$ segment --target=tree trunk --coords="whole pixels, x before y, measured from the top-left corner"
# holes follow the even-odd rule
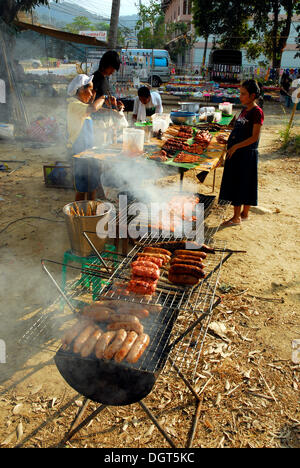
[[[273,23],[272,44],[273,44],[272,51],[272,67],[276,69],[277,61],[277,56],[278,50],[277,41],[279,22],[279,10],[280,12],[279,4],[279,0],[274,0],[273,7],[273,15],[274,13]]]
[[[206,37],[205,40],[205,44],[203,56],[202,67],[204,67],[206,62],[207,49],[208,43],[208,37]]]
[[[119,20],[120,4],[120,0],[113,0],[112,5],[111,14],[110,25],[108,41],[109,48],[114,49],[117,47],[117,40],[118,24]]]

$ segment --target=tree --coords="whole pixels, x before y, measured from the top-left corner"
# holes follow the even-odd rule
[[[49,5],[49,0],[0,0],[0,18],[7,24],[11,24],[14,20],[19,12],[23,11],[28,12],[32,10],[35,7],[39,5]],[[57,2],[57,0],[54,1]]]
[[[137,35],[139,43],[139,45],[145,48],[161,47],[162,45],[161,38],[162,40],[162,29],[164,29],[164,17],[162,14],[161,6],[161,2],[157,0],[150,0],[148,7],[140,3],[138,9],[138,14],[139,18],[136,24]]]
[[[282,54],[287,42],[289,36],[293,14],[295,13],[299,0],[254,0],[250,1],[238,0],[229,1],[225,0],[216,1],[212,0],[208,8],[206,0],[196,0],[194,3],[194,23],[197,31],[200,36],[205,37],[209,34],[215,34],[218,38],[218,44],[223,47],[246,48],[247,52],[248,58],[257,59],[262,52],[271,62],[273,68],[280,68]]]
[[[72,33],[77,34],[81,31],[95,30],[96,29],[92,22],[86,17],[84,16],[78,16],[73,19],[72,23],[70,23],[65,26],[65,30]]]

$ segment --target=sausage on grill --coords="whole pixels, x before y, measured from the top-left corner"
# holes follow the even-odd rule
[[[171,283],[179,285],[188,286],[193,286],[199,283],[199,279],[194,276],[190,275],[181,274],[173,273],[170,272],[168,278]]]
[[[196,266],[194,266],[183,264],[175,264],[173,265],[172,265],[169,271],[169,273],[189,275],[195,276],[197,278],[203,278],[206,276],[205,275],[204,271],[200,268]]]
[[[82,348],[80,352],[81,356],[84,357],[84,358],[89,356],[93,351],[98,340],[102,334],[102,330],[99,328],[97,328],[91,335],[85,343]]]
[[[115,313],[114,309],[112,309],[98,305],[91,305],[86,307],[83,310],[83,315],[95,320],[96,321],[105,322],[109,321],[110,314],[111,315]]]
[[[118,322],[114,322],[110,324],[107,326],[107,330],[112,331],[123,329],[127,331],[134,331],[138,334],[142,334],[144,330],[144,328],[142,324],[140,323],[135,323],[122,321]]]
[[[66,349],[68,345],[72,344],[71,343],[86,326],[91,323],[89,319],[84,319],[77,321],[65,334],[62,339],[62,344],[63,349]]]
[[[119,314],[126,314],[133,315],[139,318],[145,318],[149,316],[149,310],[145,308],[143,308],[143,306],[144,305],[131,302],[125,302],[125,301],[121,303],[120,302],[116,312]]]
[[[92,325],[90,324],[80,332],[76,339],[75,339],[73,347],[73,351],[78,354],[81,350],[83,346],[90,336],[95,330],[95,325]]]
[[[116,332],[114,331],[109,331],[105,333],[101,335],[101,336],[97,342],[95,348],[95,354],[98,359],[102,359],[104,355],[105,350],[108,346],[109,344],[114,338],[116,334]]]
[[[138,254],[138,260],[147,261],[151,262],[155,264],[160,268],[163,266],[164,260],[164,259],[152,256],[149,254]]]
[[[118,314],[120,313],[113,313],[110,318],[110,322],[128,322],[136,324],[140,324],[140,322],[138,318],[134,315],[133,315],[126,313]]]
[[[143,332],[136,340],[126,358],[127,362],[132,363],[136,363],[142,355],[149,344],[150,340],[150,336],[144,333]]]
[[[104,358],[107,359],[112,359],[116,353],[121,347],[127,336],[127,332],[123,329],[119,329],[121,330],[118,330],[113,340],[109,345],[104,352]]]
[[[115,355],[113,359],[117,362],[122,362],[123,360],[127,355],[131,349],[134,343],[138,336],[138,334],[134,331],[129,331],[126,338],[121,347]]]
[[[143,267],[150,268],[154,269],[159,270],[159,266],[154,263],[150,261],[145,261],[138,259],[132,263],[132,267],[140,266]]]
[[[178,255],[185,255],[194,256],[196,257],[205,259],[207,256],[208,255],[204,252],[202,252],[191,250],[177,250],[173,253],[177,256]]]
[[[149,278],[155,280],[159,279],[160,273],[158,269],[141,266],[134,266],[132,269],[133,276],[134,275],[139,276],[142,278]]]
[[[179,257],[174,257],[171,262],[171,266],[173,266],[175,264],[184,264],[194,266],[196,266],[202,269],[206,266],[201,262],[196,259],[194,259],[191,257],[177,256]]]
[[[161,254],[169,256],[171,256],[171,252],[163,248],[151,247],[150,245],[149,247],[145,247],[143,251],[144,252],[154,253]]]

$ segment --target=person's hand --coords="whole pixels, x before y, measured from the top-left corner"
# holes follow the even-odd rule
[[[230,159],[237,150],[239,149],[237,145],[232,146],[228,151],[227,149],[227,152],[226,159]]]
[[[117,103],[117,107],[119,111],[123,111],[125,108],[125,106],[122,101],[118,100]]]
[[[117,101],[115,97],[111,96],[110,96],[106,98],[105,104],[112,107],[117,107]]]

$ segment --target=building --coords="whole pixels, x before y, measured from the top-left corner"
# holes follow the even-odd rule
[[[165,23],[167,24],[184,22],[189,25],[187,34],[195,35],[195,29],[192,23],[192,0],[162,0],[162,9],[165,15]],[[297,27],[300,26],[300,16],[293,16],[293,20],[290,33],[287,44],[282,56],[282,60],[281,64],[282,68],[300,68],[300,59],[295,57],[297,50],[296,38],[297,36]],[[177,65],[180,67],[191,67],[194,71],[198,69],[202,66],[205,47],[205,42],[203,38],[197,37],[192,49],[186,52],[184,56],[179,55],[177,59]],[[256,66],[261,62],[267,62],[266,57],[262,56],[257,59],[255,63],[248,60],[246,56],[246,51],[243,49],[243,66]],[[206,64],[208,64],[209,57],[214,41],[218,38],[211,36],[209,36],[207,45]],[[181,35],[177,35],[175,33],[170,42],[178,40]]]

